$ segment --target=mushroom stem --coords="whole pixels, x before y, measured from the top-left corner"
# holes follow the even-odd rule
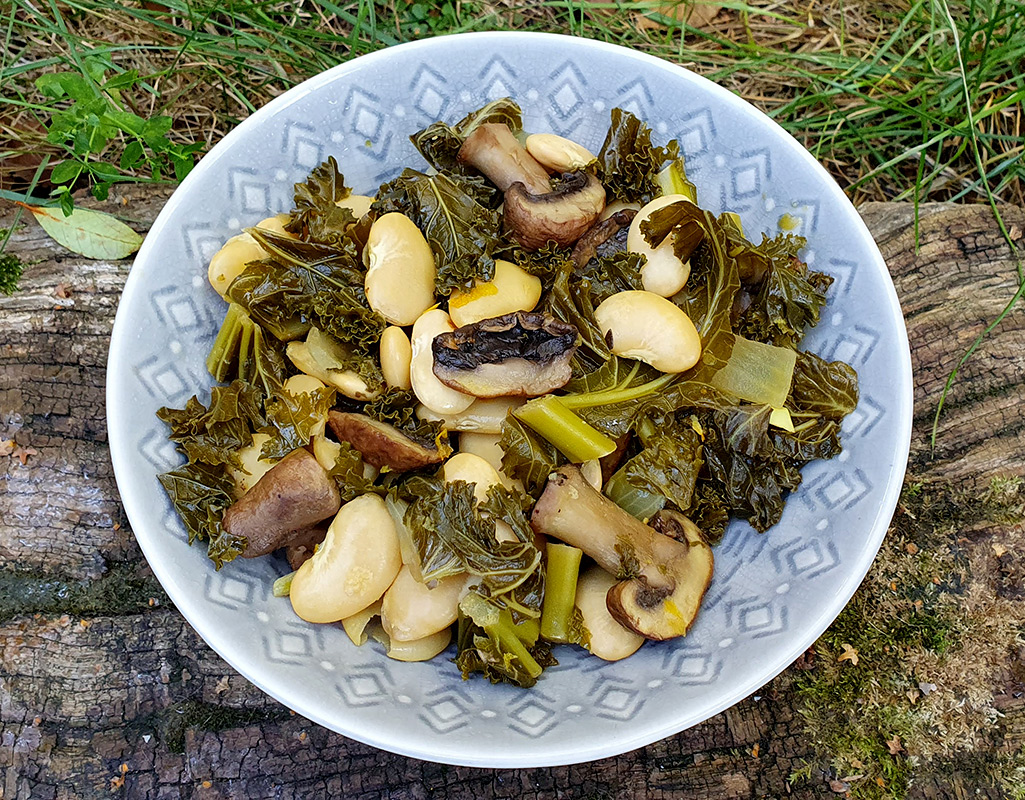
[[[606,600],[609,611],[622,625],[647,638],[661,640],[685,635],[694,620],[711,579],[713,563],[711,549],[704,541],[698,528],[681,515],[675,515],[668,524],[679,539],[660,533],[631,516],[589,485],[575,465],[567,465],[553,473],[532,514],[531,523],[536,530],[556,537],[588,554],[606,571],[623,579],[609,590]]]
[[[469,164],[481,172],[504,192],[515,182],[523,183],[533,194],[544,194],[550,190],[548,173],[522,146],[506,123],[488,123],[481,125],[466,138],[456,156],[460,162]]]

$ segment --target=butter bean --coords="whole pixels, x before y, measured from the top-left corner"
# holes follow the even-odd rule
[[[694,324],[682,309],[670,301],[652,292],[636,290],[620,292],[610,296],[595,309],[595,320],[614,354],[643,361],[665,373],[676,373],[684,371],[695,365],[701,355],[701,341]]]
[[[542,287],[540,279],[528,273],[515,264],[501,259],[495,261],[494,279],[487,282],[477,282],[473,289],[466,292],[454,291],[449,300],[449,313],[455,326],[459,327],[517,311],[532,311],[540,298]]]
[[[396,577],[401,566],[400,548],[395,527],[382,499],[373,493],[356,498],[342,506],[329,527],[326,537],[314,555],[300,567],[293,579],[289,596],[296,614],[308,622],[334,622],[350,617],[380,599]]]
[[[389,326],[384,331],[381,338],[379,348],[379,355],[382,372],[386,382],[390,388],[407,390],[411,388],[410,371],[412,356],[412,349],[409,337],[402,328],[395,326]]]
[[[466,409],[476,400],[473,396],[458,391],[442,383],[433,372],[434,359],[432,345],[434,338],[442,333],[454,330],[451,320],[447,312],[439,309],[431,309],[422,314],[412,326],[412,354],[410,374],[411,387],[418,400],[426,407],[439,414],[454,414]]]
[[[673,235],[668,236],[657,248],[652,248],[641,233],[640,226],[654,211],[672,203],[682,201],[691,202],[689,198],[681,194],[659,196],[641,208],[632,221],[627,236],[627,251],[645,255],[647,260],[641,270],[642,285],[645,290],[666,297],[671,297],[681,290],[685,285],[690,273],[690,263],[681,261],[673,252]]]
[[[236,277],[242,273],[248,263],[266,258],[268,254],[249,233],[242,233],[228,239],[211,259],[208,269],[208,279],[211,285],[223,298],[227,299],[227,290]]]
[[[435,304],[434,286],[436,271],[434,256],[424,236],[412,221],[402,213],[392,212],[379,217],[371,226],[364,252],[364,259],[368,269],[365,278],[365,288],[368,304],[391,324],[399,326],[411,325],[422,313]]]
[[[525,147],[528,153],[537,161],[552,172],[569,172],[583,169],[596,160],[595,155],[581,145],[567,138],[552,133],[538,133],[527,136],[525,143]]]

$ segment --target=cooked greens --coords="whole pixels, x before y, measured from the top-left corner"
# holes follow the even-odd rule
[[[204,541],[217,568],[246,551],[246,539],[226,532],[221,520],[245,489],[241,477],[296,455],[318,463],[344,503],[362,498],[395,523],[403,564],[420,584],[466,580],[459,601],[455,664],[461,673],[528,687],[554,662],[550,642],[587,643],[589,635],[573,602],[581,551],[551,541],[558,599],[542,617],[548,564],[532,526],[556,475],[601,474],[604,497],[579,482],[594,498],[647,537],[655,526],[654,551],[672,520],[690,543],[717,542],[736,517],[763,533],[779,520],[788,494],[798,488],[804,463],[840,453],[840,424],[859,402],[855,369],[798,349],[807,330],[818,323],[833,278],[809,269],[799,257],[806,240],[787,234],[747,240],[737,215],[703,210],[676,141],[656,146],[649,126],[624,109],[613,109],[605,142],[585,171],[533,163],[540,172],[539,211],[557,217],[566,210],[552,201],[562,184],[599,184],[607,199],[634,205],[608,214],[573,242],[536,242],[511,230],[509,194],[521,183],[500,187],[458,155],[465,141],[501,129],[506,155],[532,163],[519,106],[503,97],[451,124],[439,120],[409,137],[430,168],[407,167],[370,197],[355,197],[333,157],[294,187],[294,206],[284,227],[246,229],[264,256],[239,265],[225,291],[230,305],[206,364],[216,382],[207,407],[195,396],[182,408],[158,412],[186,464],[159,477],[193,541]],[[472,427],[471,397],[542,395],[514,408],[502,421],[487,494],[465,479],[445,479],[444,462],[452,453],[445,413],[408,388],[386,384],[378,350],[387,322],[367,298],[368,235],[378,218],[400,213],[435,261],[433,301],[444,313],[451,294],[498,294],[495,259],[508,261],[541,280],[541,299],[533,308],[515,307],[433,339],[432,375],[464,402],[464,421]],[[647,256],[629,251],[627,230],[638,213],[641,234],[652,249],[664,243],[689,271],[684,289],[658,303],[692,322],[701,344],[698,362],[683,372],[663,373],[623,346],[596,319],[596,308],[619,293],[644,291]],[[663,574],[617,544],[618,578]],[[559,374],[527,381],[517,372],[526,362],[543,367],[558,362]],[[632,210],[664,195],[681,196],[653,211]],[[546,338],[533,335],[535,317],[556,333]],[[329,541],[317,527],[310,542]]]

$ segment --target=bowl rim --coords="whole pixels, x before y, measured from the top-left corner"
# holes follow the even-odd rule
[[[869,535],[857,560],[849,563],[835,593],[823,604],[815,621],[790,640],[790,645],[702,711],[701,719],[687,719],[633,732],[627,727],[623,736],[596,742],[575,742],[571,748],[554,742],[544,754],[524,756],[506,748],[483,748],[476,753],[448,746],[439,738],[408,746],[375,735],[373,724],[361,724],[356,716],[342,720],[328,719],[315,708],[296,702],[288,685],[269,687],[258,674],[258,666],[247,662],[221,643],[218,630],[204,614],[205,598],[178,590],[173,567],[156,558],[145,498],[129,491],[121,496],[129,524],[150,567],[180,613],[211,649],[262,691],[321,726],[368,745],[400,755],[447,764],[485,768],[530,768],[582,763],[618,755],[661,740],[707,720],[729,708],[777,676],[819,638],[847,604],[869,570],[886,533],[902,487],[909,453],[913,413],[913,387],[910,352],[903,314],[891,279],[883,288],[887,298],[886,316],[900,321],[896,331],[899,359],[893,374],[894,404],[888,411],[898,416],[900,436],[895,444],[894,465],[871,522],[865,522]],[[888,275],[884,261],[863,219],[828,172],[796,139],[771,118],[724,87],[680,65],[615,44],[566,34],[512,31],[491,31],[448,34],[395,45],[347,60],[303,81],[267,103],[226,134],[199,162],[161,209],[144,240],[123,288],[109,346],[106,373],[106,415],[110,454],[119,492],[129,469],[129,435],[117,422],[123,408],[120,388],[134,379],[126,363],[116,357],[127,348],[132,333],[120,308],[134,305],[145,288],[143,272],[133,267],[146,262],[158,233],[185,198],[192,184],[230,150],[236,140],[271,116],[324,85],[375,62],[388,60],[397,52],[428,51],[456,40],[485,46],[498,43],[507,48],[511,42],[557,41],[567,46],[638,62],[701,85],[720,103],[736,107],[770,125],[817,176],[824,192],[850,209],[853,223],[869,246],[875,268]]]

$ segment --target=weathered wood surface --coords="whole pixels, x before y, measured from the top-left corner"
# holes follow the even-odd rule
[[[0,300],[0,437],[37,451],[26,458],[0,457],[0,563],[16,575],[0,587],[0,798],[399,798],[448,797],[691,798],[836,797],[825,779],[788,787],[788,775],[813,753],[783,679],[694,729],[624,756],[573,767],[498,771],[447,767],[390,755],[333,734],[292,714],[239,676],[204,644],[168,602],[146,567],[120,506],[106,446],[104,384],[108,337],[129,262],[87,262],[51,242],[32,221],[15,232],[10,249],[29,263],[20,293]],[[934,205],[920,209],[920,241],[916,252],[912,207],[875,204],[861,209],[887,260],[906,314],[915,370],[916,415],[910,467],[914,481],[948,480],[983,485],[994,476],[1025,476],[1025,427],[1021,410],[1025,380],[1025,311],[1015,312],[988,338],[950,393],[935,452],[928,441],[933,412],[947,375],[966,346],[1000,311],[1018,283],[1012,259],[987,207]],[[168,195],[145,189],[111,199],[144,230]],[[921,797],[959,797],[972,786],[924,777],[915,791]],[[1006,735],[1021,738],[1022,694],[996,685],[1004,713],[1020,720]],[[1010,596],[1023,571],[1023,557],[1012,552],[1000,560]],[[1025,217],[1019,208],[1003,210],[1012,235],[1020,239]],[[1022,675],[1023,655],[1009,650],[1007,674]],[[0,207],[0,227],[11,224],[13,209]],[[975,538],[998,537],[1009,529],[990,528]]]

